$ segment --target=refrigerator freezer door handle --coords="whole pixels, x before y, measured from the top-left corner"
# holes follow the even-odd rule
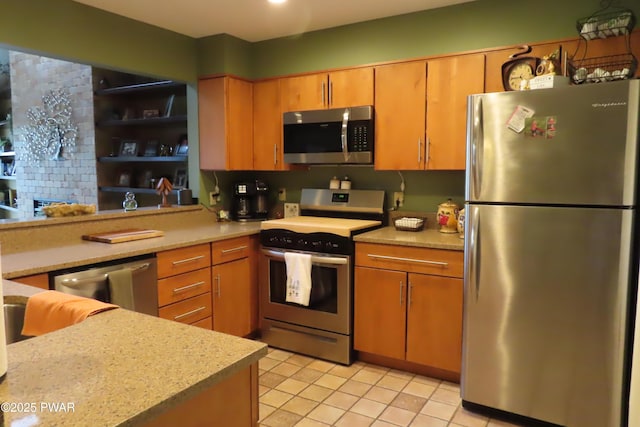
[[[482,97],[476,97],[478,98],[473,98],[474,102],[470,103],[469,122],[472,129],[471,135],[470,148],[471,151],[470,156],[472,171],[473,171],[472,178],[472,196],[476,201],[479,196],[481,187],[482,169],[483,143],[484,138],[483,119]]]

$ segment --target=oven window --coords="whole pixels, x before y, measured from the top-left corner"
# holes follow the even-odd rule
[[[284,304],[317,311],[321,311],[331,313],[337,313],[337,269],[312,265],[311,279],[312,285],[310,297],[310,301],[308,306],[302,306],[298,304],[286,302],[286,264],[282,261],[270,260],[270,278],[269,282],[270,286],[270,302]]]

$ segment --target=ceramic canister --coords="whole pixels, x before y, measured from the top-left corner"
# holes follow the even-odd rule
[[[465,223],[465,208],[464,208],[459,211],[457,224],[457,228],[459,235],[460,238],[464,238]]]
[[[457,218],[458,219],[459,208],[457,204],[453,203],[451,199],[448,199],[447,201],[439,205],[438,204],[437,219],[439,226],[439,231],[443,233],[459,233],[457,228],[458,224]]]

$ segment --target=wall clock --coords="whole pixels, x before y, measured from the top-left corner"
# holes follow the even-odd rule
[[[529,56],[520,56],[531,52],[531,47],[527,45],[522,46],[523,51],[510,55],[508,60],[502,66],[502,77],[503,87],[505,91],[521,90],[524,81],[527,81],[536,76],[536,70],[540,61],[540,58]]]

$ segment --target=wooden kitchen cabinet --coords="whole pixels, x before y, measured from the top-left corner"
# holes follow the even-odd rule
[[[281,92],[282,112],[299,111],[330,108],[337,108],[367,105],[372,105],[374,101],[374,71],[372,66],[352,69],[288,77],[281,79]]]
[[[280,79],[255,82],[253,88],[253,170],[285,170],[286,168],[283,159],[283,148],[282,131],[283,127],[280,100]]]
[[[206,243],[157,253],[158,271],[158,313],[159,317],[206,328],[211,329],[213,304],[212,298],[211,269],[211,253],[210,244]]]
[[[462,322],[462,286],[463,252],[378,244],[356,243],[356,255],[354,305],[354,348],[359,351],[426,366],[458,376],[461,368]]]
[[[252,271],[257,256],[254,252],[255,245],[255,236],[246,236],[212,243],[212,258],[213,262],[212,271],[213,295],[213,330],[239,336],[246,336],[252,334],[258,327],[257,303],[258,299],[257,278]]]
[[[447,57],[425,61],[418,61],[392,64],[376,67],[375,96],[376,123],[375,168],[381,170],[464,170],[465,166],[467,95],[484,92],[484,54],[473,54]]]
[[[207,170],[253,170],[253,87],[252,82],[228,76],[202,79],[198,81],[198,115],[200,146],[200,169]]]
[[[49,289],[49,277],[47,273],[38,274],[11,279],[13,281],[31,286],[32,286],[47,290]]]

